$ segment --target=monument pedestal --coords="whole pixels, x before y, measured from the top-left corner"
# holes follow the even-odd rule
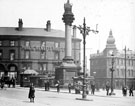
[[[77,76],[78,73],[80,69],[80,66],[78,66],[75,64],[74,64],[73,60],[66,57],[66,58],[63,59],[63,61],[60,66],[56,67],[55,74],[55,80],[60,80],[61,83],[63,87],[67,87],[67,86],[69,82],[72,83],[73,81],[73,77]]]

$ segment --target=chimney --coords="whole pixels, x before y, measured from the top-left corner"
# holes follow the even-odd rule
[[[23,27],[23,24],[22,19],[19,19],[18,24],[18,30],[21,31]]]
[[[48,20],[46,25],[46,29],[48,32],[51,31],[51,25],[50,20]]]
[[[73,37],[76,38],[76,25],[74,25],[73,28]]]

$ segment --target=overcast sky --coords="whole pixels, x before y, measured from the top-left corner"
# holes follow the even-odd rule
[[[130,50],[135,50],[135,0],[70,0],[70,2],[73,5],[72,10],[74,14],[75,19],[73,23],[73,25],[82,25],[83,23],[83,18],[86,17],[86,25],[90,27],[91,29],[95,29],[96,28],[96,24],[98,24],[98,28],[99,32],[98,34],[95,34],[91,32],[88,34],[90,35],[86,37],[86,49],[87,47],[86,53],[87,56],[89,60],[89,58],[90,53],[94,53],[98,50],[103,51],[106,45],[106,41],[109,35],[110,28],[111,29],[116,42],[116,47],[120,50],[122,50],[126,45]],[[18,25],[18,19],[21,18],[23,19],[23,26],[26,27],[34,27],[45,28],[46,26],[46,22],[47,20],[51,20],[52,28],[55,29],[59,29],[64,31],[64,25],[65,25],[62,20],[62,16],[64,12],[64,3],[68,2],[66,0],[0,0],[0,27],[17,27]],[[82,34],[81,36],[78,30],[77,35],[77,37],[82,39]]]

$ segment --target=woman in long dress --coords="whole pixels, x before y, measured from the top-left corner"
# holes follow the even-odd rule
[[[31,100],[29,101],[34,103],[35,93],[35,89],[33,85],[33,84],[32,82],[30,86],[28,98]]]

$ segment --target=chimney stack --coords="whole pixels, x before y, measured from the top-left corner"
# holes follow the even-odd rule
[[[50,20],[48,20],[46,25],[46,29],[48,32],[51,31],[51,24]]]
[[[21,31],[23,27],[23,23],[22,19],[19,19],[18,24],[18,30]]]

